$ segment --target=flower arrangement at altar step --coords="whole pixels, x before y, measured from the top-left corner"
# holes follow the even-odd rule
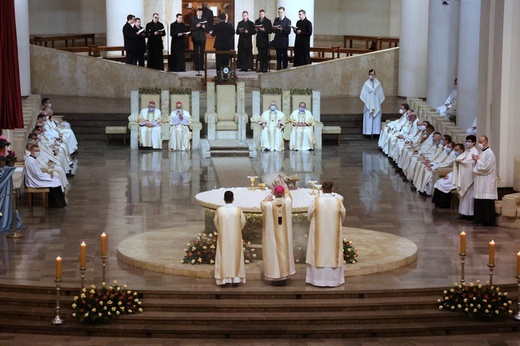
[[[477,279],[476,284],[472,283],[468,285],[463,285],[455,282],[453,288],[443,291],[443,297],[437,300],[440,310],[464,312],[469,318],[484,319],[491,319],[495,317],[510,315],[513,313],[510,309],[512,301],[508,299],[508,292],[501,292],[499,287],[494,286],[490,286],[488,282],[484,285]]]
[[[10,141],[9,143],[6,137],[2,135],[0,135],[0,149],[2,149],[10,145],[11,145]]]
[[[128,290],[126,284],[122,287],[118,285],[116,280],[113,285],[108,287],[103,282],[101,288],[97,289],[95,285],[91,285],[90,289],[84,287],[79,296],[75,296],[72,306],[74,313],[71,315],[84,323],[106,323],[123,314],[133,314],[142,312],[141,301],[137,292]]]
[[[6,165],[11,166],[15,166],[13,165],[17,162],[17,158],[15,152],[11,150],[8,150],[7,154],[5,157],[5,159]]]
[[[356,264],[358,255],[357,253],[357,249],[353,246],[353,242],[345,238],[343,241],[343,259],[345,264]],[[300,246],[294,248],[294,258],[296,263],[305,263],[306,253],[306,249]],[[307,237],[307,235],[304,236]]]
[[[184,250],[186,254],[181,263],[188,264],[214,264],[215,260],[218,232],[208,233],[199,233],[197,237],[192,242],[187,244],[188,247]],[[256,256],[254,253],[255,249],[250,247],[250,242],[247,243],[243,242],[244,260],[247,265],[252,262]]]

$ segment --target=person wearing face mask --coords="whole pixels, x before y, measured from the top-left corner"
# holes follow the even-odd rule
[[[437,112],[441,115],[447,117],[452,121],[455,121],[456,117],[457,99],[457,93],[458,95],[457,86],[457,77],[454,81],[454,88],[446,100],[444,105],[436,108]]]
[[[433,159],[429,163],[425,164],[421,170],[414,176],[414,183],[416,187],[418,192],[426,195],[431,196],[433,189],[432,178],[433,180],[433,173],[437,171],[441,168],[447,168],[452,166],[456,156],[452,153],[455,147],[455,143],[452,143],[450,139],[450,142],[444,146],[442,152]]]
[[[150,101],[147,108],[143,109],[140,113],[138,121],[139,125],[139,143],[141,147],[151,147],[154,149],[162,149],[161,126],[162,120],[161,115],[161,111],[155,108],[155,101]]]
[[[404,126],[405,126],[408,119],[409,105],[406,103],[401,104],[398,112],[402,115],[400,118],[394,121],[386,122],[383,126],[378,142],[378,147],[382,149],[386,146],[388,139],[388,134],[393,133],[400,130]]]
[[[476,142],[476,138],[473,134],[466,137],[466,151],[462,153],[455,159],[455,163],[453,169],[453,181],[456,186],[459,196],[460,201],[459,206],[459,219],[472,220],[474,213],[474,200],[473,195],[474,185],[473,168],[475,164],[472,155],[478,155],[478,151],[475,147]]]
[[[58,177],[57,174],[53,176],[49,173],[42,171],[42,167],[38,160],[40,154],[40,150],[39,146],[34,144],[29,147],[30,155],[26,159],[22,175],[26,186],[33,188],[49,188],[49,208],[61,208],[66,207],[65,195]]]
[[[412,109],[408,114],[408,122],[401,129],[401,130],[389,135],[386,151],[384,146],[382,152],[386,152],[396,165],[399,161],[402,154],[415,146],[419,143],[421,136],[425,131],[419,129],[419,126],[424,123],[418,120],[416,114]]]
[[[276,102],[272,100],[269,110],[262,113],[261,117],[257,119],[258,124],[262,126],[261,139],[261,143],[260,143],[262,150],[267,151],[273,150],[274,151],[280,151],[284,150],[284,144],[282,130],[284,126],[285,120],[285,115],[281,111],[277,110]]]
[[[169,146],[170,150],[179,151],[190,151],[190,139],[192,138],[192,134],[189,128],[191,121],[191,115],[186,111],[182,108],[182,104],[179,100],[176,104],[176,109],[171,112],[170,117],[171,119],[170,124],[171,126],[170,131],[170,135]]]
[[[495,225],[495,210],[494,201],[498,198],[497,193],[496,161],[494,153],[488,145],[488,137],[483,135],[479,137],[478,144],[481,151],[480,155],[473,154],[472,158],[475,163],[473,170],[474,176],[474,223],[479,226],[491,226]]]
[[[428,124],[425,129],[420,136],[419,143],[411,143],[411,145],[407,147],[400,153],[399,158],[397,162],[398,167],[404,172],[407,172],[409,166],[414,156],[416,157],[420,156],[431,148],[434,144],[434,136],[435,130],[434,125]],[[437,139],[440,141],[440,138]]]
[[[409,163],[407,168],[403,170],[406,176],[409,181],[413,181],[413,179],[417,166],[421,164],[421,162],[429,162],[437,155],[444,151],[443,145],[441,145],[441,140],[442,136],[439,132],[435,131],[432,136],[431,145],[427,146],[423,145],[419,150],[417,155],[412,155]]]
[[[363,134],[367,138],[374,135],[379,135],[381,130],[381,119],[382,115],[381,104],[384,102],[385,98],[382,86],[380,82],[376,77],[376,73],[374,69],[369,69],[369,79],[364,84],[361,91],[360,98],[364,102]]]
[[[434,203],[436,208],[450,208],[451,204],[451,191],[457,188],[454,184],[453,176],[453,172],[449,172],[445,177],[436,181],[434,185],[434,190],[432,199],[432,203]],[[460,156],[460,154],[465,152],[466,149],[464,144],[459,143],[454,146],[453,150],[450,155],[452,155],[455,159]],[[455,166],[454,160],[452,166]]]
[[[164,26],[159,20],[159,14],[154,12],[153,17],[151,22],[147,23],[145,31],[148,39],[147,44],[147,67],[160,70],[164,70],[164,66],[163,49],[164,49],[162,37],[166,35]]]
[[[302,150],[306,151],[314,149],[315,141],[314,129],[314,125],[316,121],[310,111],[306,109],[306,105],[305,102],[300,102],[299,109],[292,112],[290,116],[290,120],[293,126],[290,139],[290,145],[289,143],[290,150]]]

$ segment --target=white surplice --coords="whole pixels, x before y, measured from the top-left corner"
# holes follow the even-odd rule
[[[474,214],[473,185],[473,170],[474,162],[471,154],[478,155],[478,150],[474,147],[457,156],[454,162],[452,179],[457,189],[460,198],[459,209],[459,213],[463,215],[470,216]]]
[[[473,169],[474,175],[474,190],[473,197],[476,199],[485,199],[494,200],[498,199],[497,192],[496,161],[494,153],[489,147],[480,153],[479,158]]]
[[[345,282],[344,278],[343,257],[343,247],[341,234],[342,224],[346,214],[345,208],[341,199],[333,194],[324,193],[324,194],[314,199],[309,206],[307,214],[310,222],[306,259],[307,267],[306,283],[321,287],[335,287],[341,285]]]
[[[363,86],[360,95],[360,99],[364,102],[363,133],[365,135],[380,134],[381,128],[381,115],[382,117],[381,105],[385,98],[381,83],[377,78],[373,80],[368,79]]]
[[[157,109],[154,110],[154,112],[150,112],[148,108],[146,108],[141,111],[138,121],[139,125],[139,141],[142,147],[151,147],[154,149],[162,149],[162,143],[161,124],[162,120],[161,115],[161,111]],[[153,127],[148,127],[147,124],[153,124]]]
[[[280,198],[275,198],[271,201],[267,199],[261,202],[262,216],[262,245],[264,269],[264,276],[267,281],[279,281],[289,279],[295,272],[293,245],[292,210],[292,200],[289,194]]]
[[[290,138],[290,150],[307,150],[314,149],[315,141],[314,129],[313,127],[316,122],[311,112],[306,109],[303,113],[296,109],[290,116],[290,120],[293,126]]]
[[[227,204],[218,208],[215,213],[214,223],[218,231],[217,246],[215,260],[215,277],[217,285],[221,285],[231,283],[246,283],[242,234],[242,230],[245,225],[246,221],[245,217],[241,209],[231,204]]]

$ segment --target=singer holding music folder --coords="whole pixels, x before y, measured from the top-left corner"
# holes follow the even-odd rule
[[[206,18],[202,16],[202,8],[198,8],[196,11],[196,16],[192,17],[190,27],[192,38],[193,47],[193,51],[194,57],[193,56],[194,68],[195,70],[199,71],[204,69],[204,56],[206,41],[206,25],[208,22]]]
[[[147,67],[160,70],[164,70],[163,51],[164,47],[162,37],[166,35],[164,26],[159,20],[159,14],[154,12],[152,22],[147,23],[145,31],[148,39],[147,44]]]
[[[176,14],[176,21],[170,25],[171,45],[171,49],[169,63],[169,71],[180,72],[185,72],[185,59],[186,37],[190,32],[188,30],[183,21],[183,17],[181,13]]]

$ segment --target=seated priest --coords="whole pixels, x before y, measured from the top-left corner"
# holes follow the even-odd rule
[[[155,101],[150,101],[147,108],[143,109],[139,116],[138,122],[140,127],[139,130],[139,142],[141,147],[151,147],[154,149],[162,149],[161,122],[162,122],[161,115],[161,111],[155,108]]]
[[[298,110],[293,111],[290,117],[290,121],[292,122],[293,126],[290,139],[290,150],[306,150],[306,151],[314,149],[315,140],[314,131],[313,127],[316,122],[311,112],[308,109],[307,111],[305,102],[300,102]]]
[[[264,112],[258,120],[258,124],[262,126],[261,139],[261,148],[265,151],[280,151],[284,150],[284,143],[282,131],[285,121],[285,115],[281,111],[277,110],[276,102],[272,100],[269,110]]]
[[[36,145],[31,145],[30,150],[30,155],[26,158],[23,174],[25,185],[32,188],[49,188],[49,208],[61,208],[66,207],[65,195],[61,185],[61,183],[57,175],[54,176],[49,173],[43,172],[40,164],[37,159],[40,153],[40,148]]]
[[[192,134],[189,128],[191,121],[191,115],[186,111],[182,108],[182,104],[179,100],[176,104],[176,109],[170,113],[170,119],[171,117],[170,126],[171,124],[170,132],[169,149],[173,151],[186,151],[190,150],[190,139],[192,138]]]

